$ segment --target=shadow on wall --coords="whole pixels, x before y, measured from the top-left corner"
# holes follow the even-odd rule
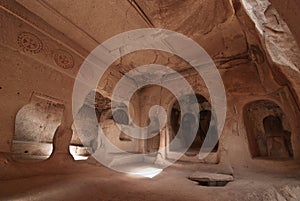
[[[289,159],[293,158],[293,151],[291,141],[291,128],[286,116],[280,107],[275,103],[271,101],[267,100],[259,100],[248,104],[245,106],[244,113],[244,120],[247,133],[248,141],[250,150],[252,157],[256,158],[258,157],[268,159]]]

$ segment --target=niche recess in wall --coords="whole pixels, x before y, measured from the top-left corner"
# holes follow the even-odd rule
[[[15,132],[13,140],[12,150],[14,158],[19,159],[46,159],[51,155],[53,147],[52,146],[52,142],[55,131],[60,124],[63,113],[64,107],[62,104],[56,103],[49,100],[41,100],[37,101],[34,101],[29,104],[22,107],[18,112],[16,116],[15,123]]]
[[[249,146],[252,157],[259,157],[269,159],[286,159],[293,158],[293,151],[291,141],[291,134],[292,136],[290,125],[286,116],[282,109],[277,104],[272,101],[266,100],[259,100],[254,102],[247,104],[244,109],[244,121],[248,139]]]
[[[214,137],[218,137],[216,132],[212,132],[217,136],[206,136],[212,119],[211,104],[206,100],[207,99],[198,93],[196,96],[198,102],[196,103],[199,107],[199,114],[186,113],[182,116],[181,114],[179,102],[177,101],[173,104],[171,112],[170,122],[171,128],[169,134],[170,143],[174,139],[177,134],[179,134],[181,139],[179,143],[184,144],[189,135],[193,130],[193,129],[197,127],[196,123],[199,122],[199,124],[196,136],[194,140],[187,151],[186,151],[185,155],[190,156],[194,156],[198,154],[202,146],[205,139],[208,138],[208,142],[206,146],[213,146],[213,152],[216,152],[218,149],[218,144],[210,145],[209,141],[215,141]],[[171,148],[170,146],[170,151],[175,151]],[[205,147],[210,149],[212,147]],[[211,125],[214,127],[214,124]]]

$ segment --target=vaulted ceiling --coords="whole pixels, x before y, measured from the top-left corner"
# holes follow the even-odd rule
[[[101,43],[115,35],[134,29],[155,27],[172,30],[183,34],[193,39],[207,51],[221,71],[242,64],[254,63],[260,60],[266,60],[263,47],[253,24],[248,18],[243,18],[238,13],[241,8],[241,1],[221,0],[151,0],[147,1],[137,0],[120,1],[116,0],[108,1],[93,0],[89,1],[57,0],[39,0],[35,1],[21,0],[12,1],[4,0],[1,4],[1,10],[2,26],[5,33],[2,37],[2,44],[21,52],[30,58],[73,79],[76,77],[79,68],[88,54]],[[151,50],[135,52],[127,55],[115,62],[107,73],[107,79],[102,80],[98,86],[105,91],[111,91],[114,85],[127,71],[144,64],[155,63],[165,65],[183,73],[189,73],[190,65],[176,56],[168,53]],[[28,40],[33,40],[38,49],[32,51],[26,47]]]

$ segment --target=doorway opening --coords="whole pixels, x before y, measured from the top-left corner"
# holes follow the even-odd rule
[[[196,136],[194,140],[184,155],[189,156],[196,156],[200,151],[200,147],[210,149],[213,147],[212,152],[217,152],[218,148],[218,141],[215,145],[216,138],[218,138],[216,127],[215,119],[212,114],[211,110],[211,106],[205,97],[199,94],[196,94],[197,102],[196,104],[199,106],[199,114],[187,113],[182,116],[181,114],[180,105],[177,100],[173,105],[171,111],[170,123],[171,127],[169,134],[170,143],[174,139],[176,135],[179,135],[180,142],[177,142],[183,144],[188,140],[189,136],[197,126],[196,124],[198,123],[198,127]],[[209,129],[214,129],[213,136],[209,135],[208,137],[207,134]],[[202,147],[205,140],[206,140],[205,147]],[[174,150],[170,147],[170,151],[174,151]]]

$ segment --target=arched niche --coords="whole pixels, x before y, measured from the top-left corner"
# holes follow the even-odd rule
[[[210,104],[205,97],[199,94],[196,94],[197,102],[196,104],[199,106],[199,114],[187,113],[182,116],[181,114],[179,102],[177,100],[173,103],[170,114],[169,123],[170,127],[169,132],[169,144],[174,139],[176,135],[179,135],[180,143],[184,144],[187,140],[186,139],[191,132],[193,132],[193,128],[197,127],[196,123],[199,123],[197,132],[196,136],[194,140],[187,151],[186,151],[185,155],[190,156],[195,156],[199,153],[205,139],[208,138],[214,143],[214,138],[219,136],[207,136],[208,129],[212,119],[211,105]],[[218,142],[213,148],[212,152],[217,152],[218,148]],[[206,148],[210,149],[210,143],[207,143]],[[174,151],[171,146],[169,151]],[[211,125],[214,127],[217,125],[213,124]],[[181,129],[179,128],[181,124]],[[217,132],[212,132],[215,133]]]
[[[50,101],[42,100],[23,106],[18,112],[16,116],[15,123],[15,131],[13,139],[12,149],[13,157],[16,159],[47,159],[51,155],[53,148],[52,143],[55,131],[60,124],[63,115],[64,105]]]
[[[278,104],[272,101],[268,100],[257,100],[246,105],[244,109],[244,122],[247,134],[248,141],[251,155],[255,158],[275,159],[289,159],[293,158],[293,151],[291,141],[291,128],[287,118],[285,114]]]

